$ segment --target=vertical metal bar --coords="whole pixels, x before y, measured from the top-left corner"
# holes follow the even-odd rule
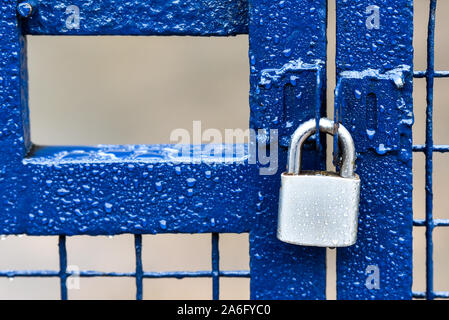
[[[251,193],[250,214],[254,219],[250,232],[251,299],[325,299],[326,278],[325,249],[291,245],[279,241],[276,236],[280,182],[280,175],[285,170],[289,143],[291,135],[300,124],[313,118],[325,116],[326,68],[326,54],[327,0],[284,0],[276,3],[264,0],[249,0],[249,45],[250,67],[250,128],[255,131],[257,138],[250,142],[250,150],[258,150],[250,154],[258,165],[251,166]],[[323,169],[325,165],[325,152],[317,152],[314,142],[304,147],[303,169]],[[271,171],[265,170],[268,164],[262,161],[265,155],[270,155],[271,160],[276,159],[276,163],[270,161]],[[300,70],[305,66],[311,65],[322,70],[318,73],[314,70]]]
[[[212,233],[212,284],[213,300],[219,300],[220,293],[219,286],[220,286],[219,281],[220,281],[219,274],[220,269],[219,262],[219,233]]]
[[[23,187],[27,184],[24,180],[30,179],[24,172],[22,162],[23,157],[28,153],[31,147],[28,105],[27,41],[22,32],[22,22],[17,13],[18,0],[2,0],[0,7],[0,67],[0,105],[2,110],[0,117],[0,129],[3,134],[0,137],[1,154],[0,163],[0,169],[2,176],[0,183],[0,196],[4,203],[0,208],[0,234],[20,234],[26,232],[26,224],[29,216],[22,213],[27,211],[28,202],[23,199]]]
[[[142,235],[138,234],[136,234],[134,238],[135,242],[135,246],[136,266],[136,300],[142,300],[143,296],[143,274],[142,253]]]
[[[358,155],[357,162],[357,172],[361,179],[358,238],[356,244],[347,248],[339,248],[337,252],[337,299],[411,299],[413,254],[412,169],[412,141],[413,105],[412,101],[413,79],[413,0],[382,1],[362,0],[337,0],[337,82],[342,81],[339,90],[341,110],[342,123],[351,131]]]
[[[60,284],[61,300],[66,300],[68,299],[67,288],[67,261],[66,240],[66,236],[59,236],[59,244],[58,242],[59,249],[59,253],[60,269],[59,274],[60,280]]]
[[[433,213],[433,184],[432,180],[433,170],[433,104],[434,82],[434,62],[435,28],[435,19],[437,0],[430,0],[429,11],[427,50],[427,71],[426,84],[427,94],[426,98],[427,102],[426,115],[426,142],[425,155],[426,161],[425,165],[426,205],[426,218],[425,222],[426,226],[426,298],[430,300],[434,299],[433,276],[433,232],[434,228]]]

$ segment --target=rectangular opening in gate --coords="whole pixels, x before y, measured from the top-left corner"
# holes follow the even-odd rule
[[[449,167],[449,153],[434,153],[433,166],[434,170],[433,181],[433,186],[434,208],[434,219],[449,219],[449,198],[447,197],[447,193],[449,189],[449,170],[446,169]],[[449,250],[448,252],[448,258],[449,256]]]
[[[449,229],[446,227],[437,227],[434,232],[434,281],[435,291],[442,291],[449,292],[449,273],[447,272],[449,269],[449,256],[448,252],[449,234]]]
[[[249,120],[248,94],[249,86],[248,39],[246,35],[228,38],[184,37],[66,37],[28,36],[28,54],[31,124],[32,139],[34,143],[45,145],[139,144],[172,143],[171,135],[175,129],[185,129],[192,137],[195,131],[203,135],[207,129],[215,129],[223,135],[225,129],[247,129]],[[204,137],[206,144],[210,138]],[[199,125],[192,122],[201,121]]]
[[[426,287],[426,280],[425,275],[426,271],[425,254],[426,241],[425,240],[425,227],[414,227],[413,230],[413,282],[412,291],[417,292],[424,292]]]
[[[426,56],[427,48],[426,44],[427,34],[427,27],[428,15],[429,1],[414,0],[414,10],[413,20],[414,28],[413,27],[414,34],[414,70],[425,70],[426,66]]]
[[[421,145],[425,144],[426,130],[426,105],[427,107],[426,98],[426,78],[415,78],[413,84],[413,103],[414,121],[412,133],[413,135],[413,144],[417,145]]]
[[[67,279],[68,297],[71,300],[134,300],[136,294],[135,279],[130,277],[113,277],[75,278],[70,277]]]
[[[0,236],[0,271],[11,270],[55,270],[59,269],[58,239],[57,237],[18,236],[13,235],[8,236]]]
[[[445,1],[438,1],[437,8],[435,26],[436,24],[435,39],[435,68],[438,70],[449,70],[449,59],[447,58],[449,55],[449,40],[447,36],[447,30],[449,30],[449,21],[446,17],[446,15],[449,11],[449,2]]]
[[[436,78],[434,85],[434,109],[433,114],[434,120],[433,124],[434,136],[434,144],[449,145],[449,127],[447,123],[449,116],[449,110],[448,106],[449,96],[449,78]],[[446,60],[449,62],[449,59]]]
[[[414,219],[425,219],[425,154],[421,152],[414,152],[413,155],[413,215]]]
[[[142,253],[143,269],[146,271],[160,272],[167,271],[188,271],[211,270],[211,234],[160,234],[158,235],[147,235],[143,236],[142,247]]]
[[[113,237],[103,236],[81,236],[67,237],[66,243],[67,249],[67,256],[68,270],[74,272],[85,270],[90,270],[106,272],[131,272],[135,271],[135,260],[134,237],[128,234]]]
[[[212,299],[212,280],[209,278],[192,278],[178,279],[168,278],[166,279],[145,279],[143,282],[143,299],[148,300],[208,300]]]
[[[220,260],[220,270],[249,270],[249,233],[244,233],[242,234],[220,234],[219,242]]]
[[[144,280],[144,299],[210,299],[212,295],[212,276],[211,272],[214,268],[212,260],[213,245],[211,234],[170,234],[160,235],[147,235],[143,237],[142,248],[143,268],[145,272],[164,274],[174,272],[187,273],[188,277],[181,280],[170,278]],[[235,271],[249,271],[249,238],[247,233],[243,234],[218,234],[218,245],[219,267],[220,272]],[[220,299],[249,299],[249,278],[219,276]]]
[[[36,277],[32,278],[0,278],[0,300],[56,300],[60,299],[60,283],[59,278],[39,278]]]
[[[250,300],[250,279],[242,278],[220,278],[220,300]]]

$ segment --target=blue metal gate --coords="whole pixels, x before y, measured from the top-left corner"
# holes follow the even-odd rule
[[[256,142],[268,145],[270,129],[279,131],[279,167],[284,168],[290,135],[299,124],[308,119],[325,116],[327,0],[224,0],[136,1],[32,0],[18,4],[16,0],[4,0],[0,8],[0,46],[2,50],[0,57],[0,142],[2,149],[0,164],[0,234],[59,235],[60,269],[53,271],[2,271],[0,277],[60,277],[61,299],[68,299],[66,281],[73,273],[67,270],[66,235],[110,235],[130,233],[135,235],[136,271],[129,273],[109,273],[98,271],[80,271],[80,277],[134,277],[136,281],[136,299],[142,299],[143,278],[212,277],[214,299],[219,299],[219,277],[250,277],[252,299],[325,299],[326,270],[324,249],[293,246],[279,242],[275,236],[280,169],[275,175],[259,175],[263,163],[252,164],[247,153],[230,162],[205,154],[202,146],[190,146],[194,161],[185,161],[168,145],[140,145],[85,147],[50,147],[33,145],[30,139],[28,109],[26,43],[26,35],[171,35],[226,36],[249,33],[250,83],[250,127],[258,132]],[[337,250],[337,293],[339,299],[399,299],[449,297],[449,293],[433,292],[432,255],[432,230],[438,226],[449,226],[448,221],[432,219],[432,153],[449,151],[449,146],[434,146],[432,139],[432,111],[433,81],[435,77],[449,77],[449,72],[435,72],[433,63],[435,0],[431,0],[428,67],[426,71],[413,73],[413,0],[337,0],[337,85],[335,99],[336,118],[352,131],[358,153],[357,172],[362,178],[359,239],[355,246]],[[142,269],[142,235],[159,233],[212,233],[211,271],[153,272]],[[219,233],[250,233],[250,270],[228,271],[219,269]],[[428,78],[427,145],[412,146],[412,76]],[[412,293],[412,223],[427,229],[427,293]],[[412,222],[412,150],[426,154],[427,220]],[[325,166],[324,140],[318,137],[306,147],[304,164],[311,169],[319,169]],[[379,277],[380,284],[369,285],[372,275]]]

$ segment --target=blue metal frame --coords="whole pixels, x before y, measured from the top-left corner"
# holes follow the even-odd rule
[[[221,277],[250,278],[252,299],[324,299],[326,283],[325,249],[289,245],[278,241],[275,235],[280,171],[271,176],[260,176],[259,170],[264,164],[251,165],[248,153],[237,155],[232,163],[219,156],[206,154],[204,146],[189,146],[193,161],[186,161],[174,145],[143,145],[80,147],[54,147],[36,146],[31,143],[29,128],[26,57],[26,35],[173,35],[226,36],[249,33],[250,83],[250,127],[257,132],[256,142],[266,144],[273,129],[279,130],[279,168],[285,167],[289,138],[294,129],[305,120],[326,116],[326,0],[285,0],[274,3],[268,0],[182,0],[177,2],[108,0],[96,1],[70,0],[31,0],[18,6],[16,0],[4,0],[0,9],[0,129],[0,144],[2,151],[0,162],[0,234],[59,235],[60,270],[0,271],[0,277],[60,277],[61,299],[68,299],[66,280],[75,273],[67,270],[66,236],[87,234],[96,235],[134,234],[136,265],[135,272],[123,273],[82,270],[80,277],[134,277],[136,281],[136,299],[143,299],[143,278],[212,278],[212,299],[219,299]],[[432,214],[432,152],[449,152],[449,146],[432,144],[433,78],[449,77],[449,71],[434,71],[435,0],[430,0],[428,70],[412,73],[412,0],[381,1],[337,0],[337,58],[336,119],[351,129],[359,154],[356,170],[362,179],[359,240],[355,246],[338,250],[338,299],[412,299],[412,225],[426,227],[427,255],[427,292],[413,294],[417,298],[449,298],[449,292],[433,292],[432,233],[435,227],[449,226],[449,220],[434,220]],[[212,233],[211,271],[153,272],[145,271],[142,262],[142,235],[160,233]],[[250,270],[230,271],[220,270],[219,233],[250,233]],[[412,77],[427,79],[427,133],[425,146],[412,146]],[[426,154],[426,220],[412,220],[412,150]],[[325,140],[317,136],[305,148],[303,165],[310,169],[323,169],[325,165]],[[388,28],[368,31],[364,30],[365,8],[375,2],[385,9],[381,20]],[[376,265],[380,271],[380,288],[373,290],[364,286],[367,265]],[[80,28],[66,28],[68,5],[76,5],[80,10]],[[222,146],[223,152],[234,151],[239,146]]]

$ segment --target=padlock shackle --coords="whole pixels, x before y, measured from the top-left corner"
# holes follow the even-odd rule
[[[320,131],[332,135],[338,134],[339,143],[342,151],[342,163],[340,171],[340,176],[346,178],[352,178],[355,174],[355,164],[356,156],[354,143],[350,133],[343,125],[339,124],[338,127],[334,125],[334,121],[326,118],[321,118],[319,122],[319,127]],[[299,126],[293,135],[290,144],[288,158],[287,173],[296,175],[300,174],[301,168],[301,158],[302,146],[308,138],[316,132],[316,119],[312,119]]]

